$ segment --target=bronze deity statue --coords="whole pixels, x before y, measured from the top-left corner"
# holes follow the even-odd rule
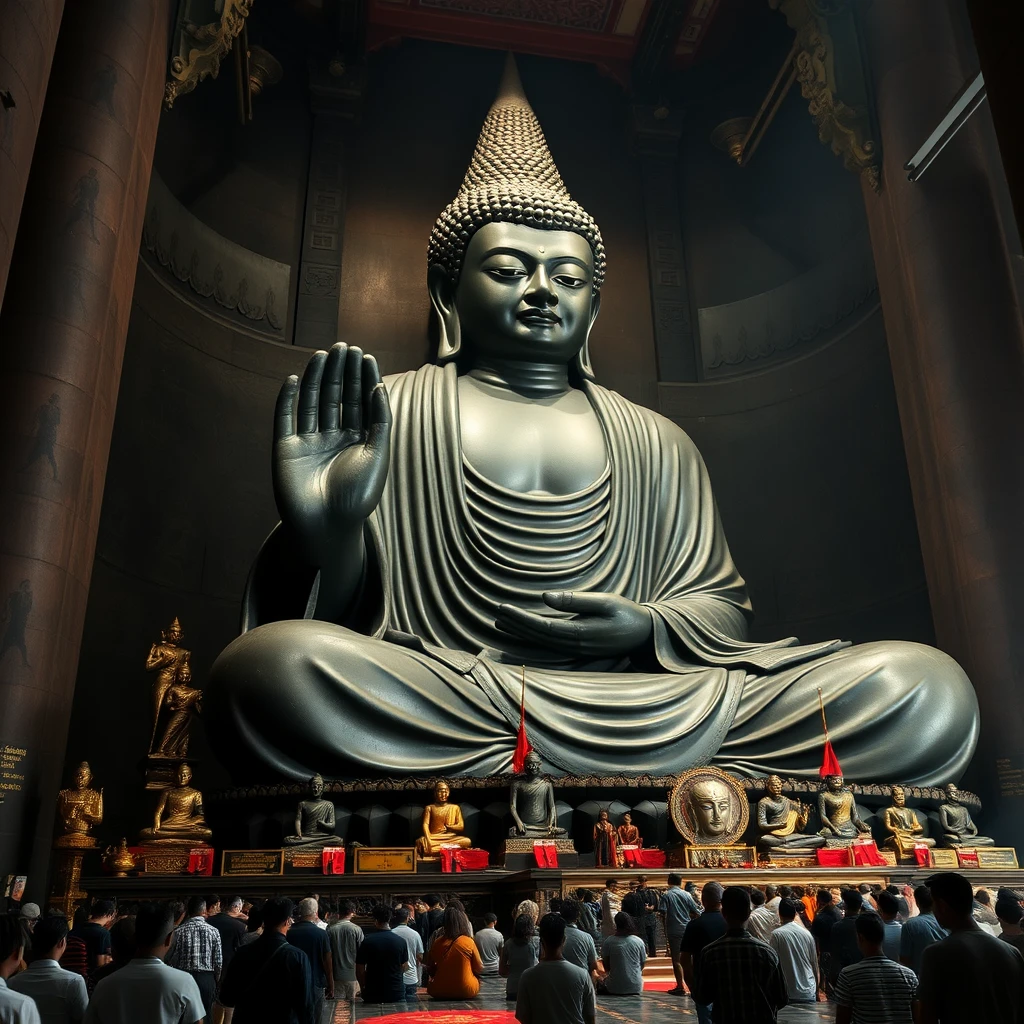
[[[784,853],[791,851],[800,852],[825,846],[826,840],[821,834],[807,834],[803,832],[809,821],[811,809],[809,805],[802,804],[783,795],[783,784],[780,776],[772,775],[765,781],[766,794],[757,802],[757,824],[761,834],[758,840],[758,846],[771,852]]]
[[[184,758],[188,753],[189,733],[192,720],[201,710],[202,691],[190,685],[192,680],[190,664],[187,659],[178,665],[172,685],[164,694],[162,708],[164,713],[162,721],[163,727],[159,740],[155,745],[154,755],[172,758]]]
[[[96,790],[91,787],[92,775],[88,762],[82,761],[76,769],[74,785],[58,791],[57,807],[62,833],[54,841],[55,847],[80,848],[90,848],[96,846],[96,841],[90,834],[91,827],[103,821],[103,790]]]
[[[860,818],[853,792],[845,786],[843,775],[830,775],[825,780],[825,787],[820,793],[818,799],[818,811],[822,827],[818,835],[824,836],[828,846],[843,846],[864,835],[870,833],[870,827]]]
[[[939,815],[944,834],[944,845],[952,847],[964,846],[968,847],[995,846],[995,841],[991,838],[979,835],[977,828],[968,809],[960,802],[958,788],[951,783],[945,787],[946,799],[940,806]]]
[[[884,847],[895,850],[900,858],[913,857],[915,845],[936,846],[935,840],[924,836],[924,830],[915,811],[905,805],[905,789],[900,786],[893,786],[891,792],[893,804],[884,810],[884,828],[892,834],[885,840]]]
[[[593,828],[593,838],[595,857],[595,867],[618,867],[619,859],[617,848],[617,832],[610,820],[608,811],[602,808],[599,812],[598,819]]]
[[[336,811],[333,802],[323,798],[324,781],[320,775],[316,774],[309,780],[310,790],[310,798],[299,803],[296,811],[295,826],[295,834],[284,837],[283,842],[285,846],[317,846],[340,845],[341,841],[335,832],[336,822]]]
[[[527,754],[524,763],[525,776],[516,776],[510,785],[510,809],[514,824],[508,835],[512,837],[545,838],[567,838],[568,832],[557,825],[557,811],[553,786],[549,779],[542,776],[542,764],[540,756],[535,752]]]
[[[434,857],[439,855],[443,846],[456,846],[467,848],[472,846],[472,840],[463,834],[465,828],[461,807],[457,804],[449,802],[450,788],[447,782],[441,780],[436,783],[434,790],[434,802],[425,807],[422,820],[422,835],[417,839],[416,848],[420,857]]]
[[[819,687],[849,768],[866,777],[879,767],[921,785],[961,775],[977,745],[978,713],[974,691],[958,664],[936,650],[910,643],[750,642],[751,603],[727,545],[705,465],[691,440],[674,422],[597,384],[587,342],[599,311],[607,257],[594,219],[568,195],[511,59],[460,190],[435,224],[428,247],[428,288],[439,339],[436,363],[382,379],[372,356],[342,342],[312,356],[302,377],[284,382],[274,416],[273,485],[281,521],[259,554],[243,601],[243,634],[219,655],[207,688],[207,723],[236,778],[308,777],[312,760],[341,776],[459,773],[483,776],[507,770],[514,752],[524,664],[536,683],[525,697],[532,742],[549,769],[571,774],[672,773],[710,762],[741,774],[817,775]],[[926,731],[904,712],[907,694],[919,706],[944,710]]]
[[[212,838],[212,831],[207,827],[204,818],[201,792],[189,786],[192,776],[191,768],[183,762],[177,769],[175,785],[161,791],[154,816],[154,827],[145,829],[140,833],[140,841],[145,844],[187,845],[208,843]]]
[[[156,678],[153,685],[153,716],[150,745],[150,754],[158,754],[157,734],[164,708],[165,697],[178,678],[179,669],[190,662],[191,652],[180,645],[185,635],[176,616],[170,626],[161,632],[161,641],[152,645],[145,664],[146,672],[156,672]]]
[[[617,833],[618,843],[619,847],[628,846],[642,847],[644,842],[637,826],[633,824],[631,814],[627,812],[623,814],[622,823],[618,826]]]

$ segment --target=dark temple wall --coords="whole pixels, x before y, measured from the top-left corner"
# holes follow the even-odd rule
[[[807,349],[710,383],[657,387],[647,275],[645,226],[637,163],[629,142],[629,108],[620,88],[587,66],[526,58],[521,73],[569,190],[599,219],[609,252],[609,278],[592,344],[598,380],[634,399],[659,408],[689,430],[706,457],[735,557],[752,588],[760,636],[928,639],[931,630],[880,317],[870,303]],[[133,839],[151,812],[136,766],[145,754],[152,677],[142,670],[147,650],[174,615],[180,616],[200,686],[217,652],[236,634],[238,602],[250,561],[275,520],[269,470],[271,411],[280,380],[302,367],[308,352],[235,325],[146,256],[139,269],[117,412],[67,758],[68,765],[88,757],[107,796],[103,837]],[[500,72],[501,54],[408,43],[372,58],[363,120],[347,143],[348,198],[341,301],[341,337],[377,353],[389,373],[419,365],[428,351],[424,255],[430,224],[459,184]],[[288,118],[261,116],[258,105],[250,139],[231,157],[230,180],[249,182],[237,200],[251,211],[261,205],[253,165],[264,168]],[[814,141],[799,187],[833,211],[836,225],[862,217],[855,190],[835,189],[830,155]],[[285,220],[260,240],[260,230],[231,227],[245,218],[226,208],[217,214],[216,229],[276,260],[296,262],[299,240],[288,254]],[[192,739],[198,787],[213,790],[227,781],[201,728]],[[305,154],[272,157],[284,196],[275,209],[304,192]],[[713,191],[700,174],[718,174],[714,151],[696,176],[680,178],[687,209]],[[733,231],[737,267],[780,257]],[[718,258],[709,303],[741,298],[750,292],[728,290],[729,260]],[[186,156],[189,133],[176,123],[173,146],[160,151]],[[177,190],[185,187],[169,156],[161,173]],[[773,188],[752,164],[748,187]],[[305,124],[305,108],[294,98],[294,125]],[[721,217],[742,220],[742,211],[722,207]],[[695,130],[683,148],[707,144]],[[712,235],[715,209],[703,211]],[[220,185],[223,204],[231,204],[231,191]]]

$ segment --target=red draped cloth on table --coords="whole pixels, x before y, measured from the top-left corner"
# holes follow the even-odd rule
[[[888,866],[886,861],[879,852],[874,842],[854,842],[850,847],[820,849],[816,851],[817,863],[822,866],[835,867],[870,866]]]
[[[553,841],[536,841],[533,847],[536,863],[538,867],[547,867],[551,868],[558,867],[558,857],[556,845]]]
[[[342,847],[325,847],[322,852],[322,873],[326,875],[342,875],[345,871],[346,850]]]
[[[663,850],[655,849],[631,848],[625,848],[621,851],[625,866],[649,869],[656,869],[664,867],[666,863],[666,854]]]
[[[489,865],[489,856],[487,850],[477,849],[466,849],[442,847],[440,853],[442,869],[443,873],[460,872],[466,870],[485,870]]]

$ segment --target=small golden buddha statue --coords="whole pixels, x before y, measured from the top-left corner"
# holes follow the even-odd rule
[[[915,812],[905,806],[905,789],[900,786],[894,786],[891,792],[893,804],[884,811],[884,825],[886,830],[893,834],[885,840],[884,847],[895,850],[900,858],[912,857],[915,845],[922,844],[933,848],[936,844],[935,840],[923,836],[924,830]]]
[[[191,685],[192,677],[189,663],[187,660],[178,665],[173,683],[163,696],[163,729],[160,739],[155,745],[155,755],[171,758],[180,758],[187,756],[191,719],[201,711],[202,690]]]
[[[74,787],[58,790],[57,806],[63,832],[54,842],[55,847],[77,847],[90,848],[96,845],[96,841],[89,833],[92,826],[103,821],[103,789],[97,791],[91,788],[92,775],[89,764],[83,760],[76,770]]]
[[[206,825],[203,814],[202,793],[188,785],[192,777],[191,769],[185,762],[178,766],[175,785],[162,791],[155,811],[153,827],[142,831],[139,838],[146,843],[177,844],[196,844],[208,842],[212,837],[212,832]]]
[[[177,679],[179,669],[190,662],[191,652],[180,645],[185,635],[176,616],[170,626],[161,632],[161,641],[152,645],[145,663],[145,671],[157,673],[153,688],[153,716],[150,746],[150,753],[155,754],[159,753],[157,735],[164,706],[165,697]]]
[[[461,808],[458,804],[449,803],[450,788],[446,781],[437,781],[434,790],[435,801],[425,808],[422,821],[423,835],[417,840],[416,849],[419,856],[424,857],[439,856],[441,847],[455,845],[466,849],[473,844],[470,838],[462,834],[465,829]]]

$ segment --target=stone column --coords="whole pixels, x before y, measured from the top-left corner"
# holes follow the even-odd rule
[[[883,159],[881,191],[864,193],[931,604],[939,645],[958,660],[972,678],[981,704],[982,740],[965,784],[977,789],[985,804],[981,832],[1024,846],[1024,782],[1021,737],[1024,733],[1024,586],[1024,334],[999,221],[993,183],[976,124],[967,124],[917,184],[908,183],[903,166],[935,125],[972,71],[964,53],[964,19],[954,5],[923,0],[903,0],[899,3],[872,4],[865,12],[863,27],[875,92]],[[913,727],[928,730],[927,713]]]
[[[169,17],[168,0],[78,0],[64,12],[0,323],[0,646],[0,754],[10,747],[0,766],[0,784],[8,787],[0,824],[0,872],[29,873],[28,898],[43,902],[54,817],[54,801],[60,780],[138,252],[166,70]],[[95,737],[95,743],[116,743],[118,714],[110,708],[110,734]]]
[[[63,0],[0,0],[0,180],[3,184],[0,188],[0,307],[3,300],[17,228],[23,201],[64,4]]]

